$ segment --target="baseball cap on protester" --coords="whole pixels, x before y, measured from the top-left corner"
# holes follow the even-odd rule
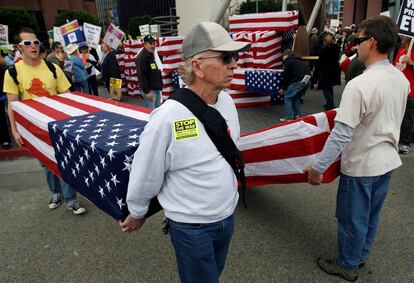
[[[195,26],[185,38],[182,45],[182,55],[184,59],[190,58],[202,52],[212,50],[210,51],[229,52],[241,52],[245,51],[250,48],[250,44],[246,42],[233,41],[228,32],[220,25],[214,22],[200,22]]]
[[[143,42],[152,43],[154,43],[156,41],[154,37],[150,35],[145,35],[143,38]]]

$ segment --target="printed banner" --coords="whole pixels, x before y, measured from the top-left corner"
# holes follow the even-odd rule
[[[109,26],[107,31],[104,37],[103,42],[111,47],[111,48],[116,49],[117,49],[123,38],[125,34],[124,32],[111,23]]]
[[[91,24],[85,22],[83,26],[84,34],[86,38],[88,46],[96,49],[97,48],[99,44],[99,40],[102,28],[98,26]]]

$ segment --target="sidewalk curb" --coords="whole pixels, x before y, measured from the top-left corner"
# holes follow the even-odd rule
[[[17,147],[19,148],[4,149],[0,149],[0,161],[11,160],[29,158],[33,158],[33,157],[26,149],[22,147]]]

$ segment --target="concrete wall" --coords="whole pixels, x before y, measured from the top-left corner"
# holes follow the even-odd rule
[[[207,0],[209,1],[201,0],[194,0],[190,1],[186,0],[176,0],[176,12],[179,17],[178,34],[181,35],[186,35],[191,29],[194,26],[198,23],[204,21],[210,21],[215,15],[218,11],[223,0]]]
[[[186,35],[190,31],[193,26],[202,21],[211,21],[215,17],[221,6],[224,0],[176,0],[176,12],[179,17],[178,34],[181,35]],[[232,0],[229,6],[226,10],[226,12],[221,23],[226,29],[228,26],[228,21],[229,13],[233,14],[238,10],[240,3],[244,2],[244,0]]]

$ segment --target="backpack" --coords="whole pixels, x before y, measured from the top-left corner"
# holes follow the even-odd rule
[[[17,71],[15,65],[13,65],[8,69],[9,73],[9,74],[12,78],[14,82],[18,87],[19,83],[19,82],[17,78]],[[57,79],[56,69],[54,65],[51,62],[44,60],[48,68],[52,73],[54,78]]]

